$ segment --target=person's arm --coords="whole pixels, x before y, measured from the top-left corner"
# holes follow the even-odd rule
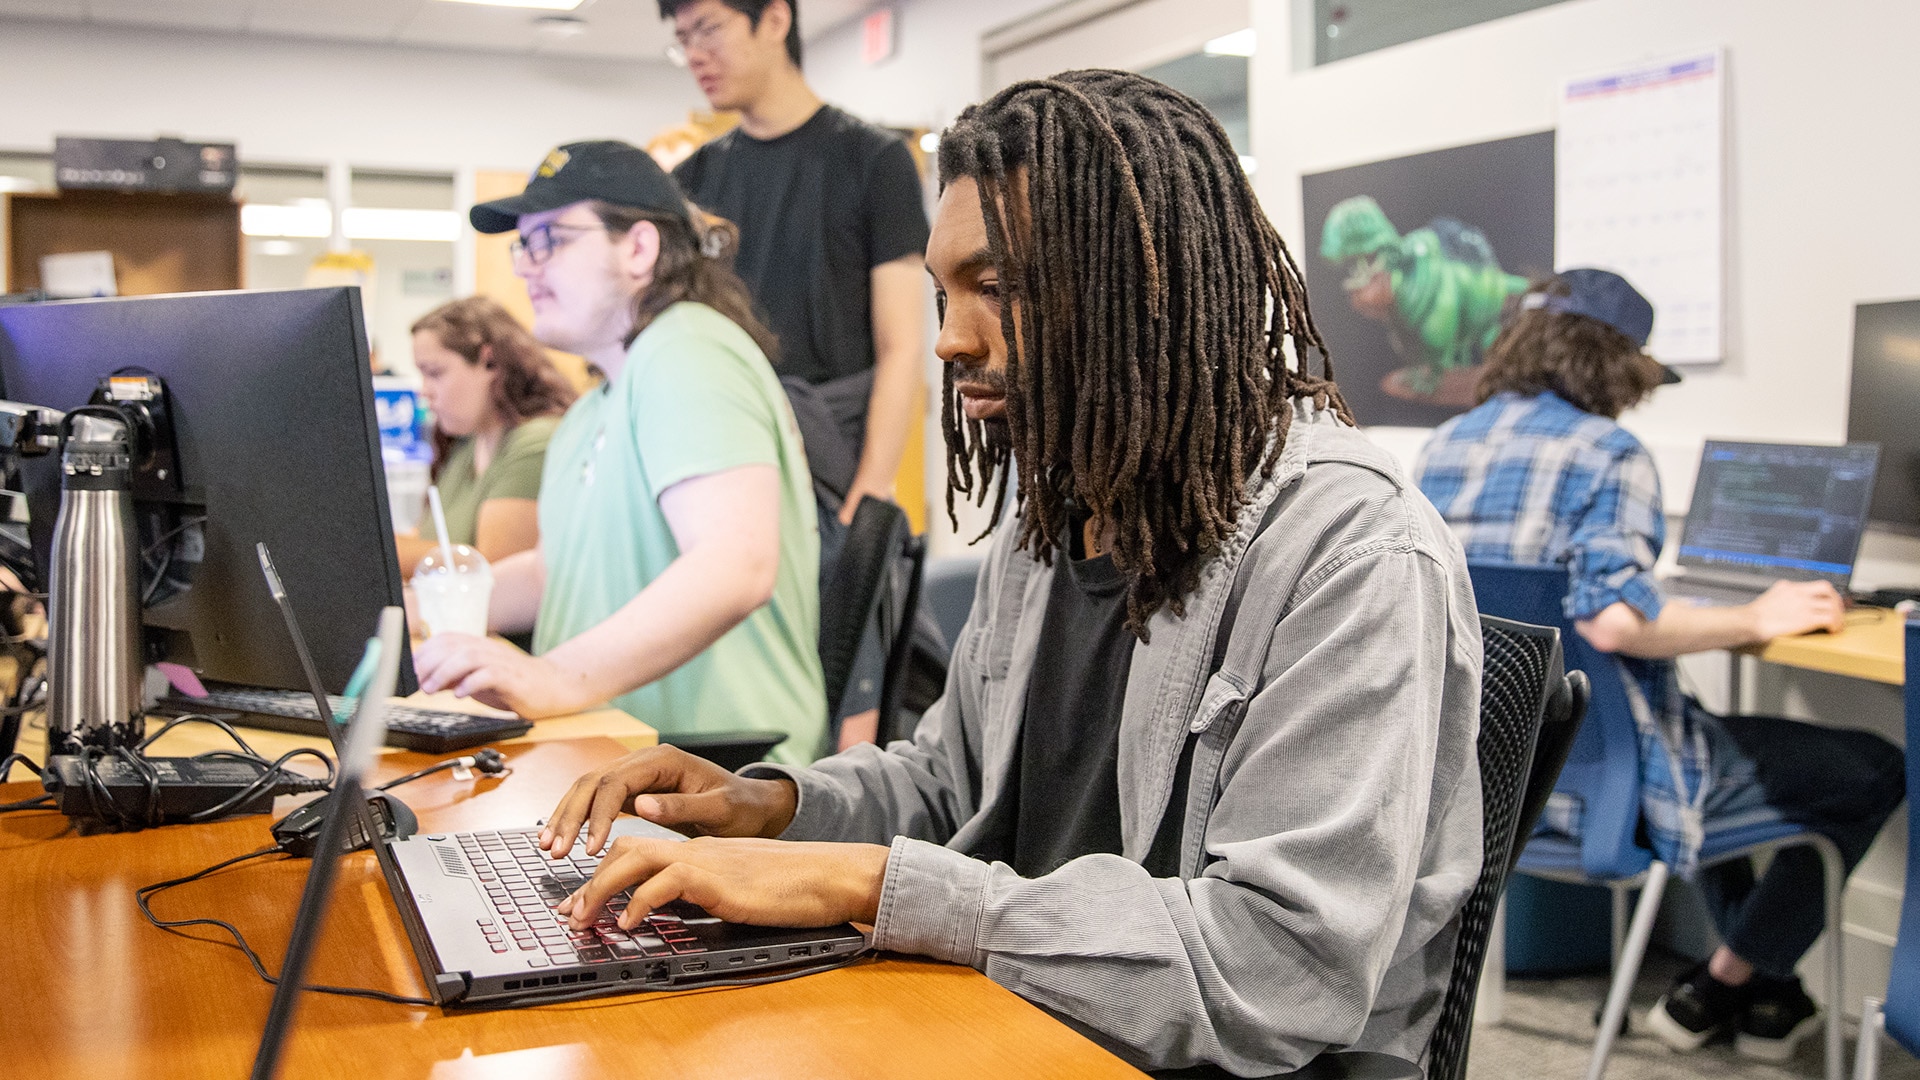
[[[539,537],[537,498],[491,498],[482,503],[477,514],[475,549],[493,564],[510,556],[536,547]]]
[[[395,541],[399,567],[403,579],[410,579],[419,563],[429,553],[438,549],[438,541],[421,537],[415,533],[396,533]]]
[[[1665,659],[1708,650],[1737,648],[1762,643],[1780,637],[1819,631],[1839,632],[1845,628],[1845,603],[1837,591],[1827,582],[1778,582],[1750,604],[1727,607],[1712,607],[1666,602],[1652,620],[1624,601],[1613,602],[1588,619],[1575,621],[1575,629],[1599,651],[1649,659]]]
[[[861,495],[892,499],[899,467],[916,413],[925,408],[926,388],[922,370],[925,338],[925,274],[922,255],[916,253],[878,265],[871,270],[871,326],[876,358],[874,380],[869,402],[864,446],[850,492],[840,513],[842,522],[850,524]]]
[[[489,605],[488,625],[492,632],[503,634],[525,633],[533,628],[544,592],[545,572],[543,552],[536,546],[491,564],[493,582]]]
[[[432,692],[448,689],[532,719],[576,712],[653,682],[699,654],[772,597],[779,561],[780,477],[772,465],[748,465],[682,481],[660,493],[660,505],[680,553],[653,581],[606,620],[536,658],[501,642],[454,634],[432,638],[415,654],[422,689]]]
[[[511,555],[534,548],[538,541],[537,500],[529,498],[495,498],[483,502],[479,510],[473,547],[493,564]],[[396,534],[396,547],[403,576],[410,577],[417,564],[430,553],[439,549],[439,541],[412,534]]]
[[[876,947],[971,965],[1126,1048],[1133,1063],[1164,1069],[1210,1060],[1246,1076],[1296,1068],[1331,1046],[1348,1044],[1363,1031],[1408,918],[1435,919],[1467,894],[1478,870],[1480,818],[1470,725],[1478,690],[1479,642],[1471,611],[1462,613],[1446,569],[1430,550],[1364,544],[1284,616],[1267,655],[1263,688],[1245,704],[1218,779],[1220,794],[1206,826],[1207,865],[1196,879],[1154,878],[1139,864],[1109,853],[1081,857],[1034,880],[926,840],[896,836],[882,864],[867,844],[785,845],[718,837],[689,844],[622,837],[595,876],[566,906],[573,923],[584,926],[618,889],[645,881],[645,903],[691,895],[739,920],[789,926],[805,918],[873,919]],[[871,798],[908,802],[891,772],[875,771]],[[1390,665],[1354,665],[1351,656],[1382,657],[1382,641],[1394,642]],[[817,786],[805,779],[794,826]],[[864,747],[841,758],[890,754]]]
[[[629,808],[647,819],[687,834],[813,840],[866,841],[882,845],[901,834],[944,843],[974,811],[972,796],[980,784],[977,750],[984,743],[979,721],[986,675],[974,666],[976,636],[986,633],[1008,546],[1017,529],[996,534],[996,552],[981,568],[969,617],[957,638],[943,695],[925,712],[910,741],[897,741],[884,749],[867,743],[803,768],[762,762],[732,774],[669,746],[649,747],[581,776],[557,805],[541,841],[559,858],[568,854],[581,827],[587,828],[586,850],[599,853],[619,812]]]

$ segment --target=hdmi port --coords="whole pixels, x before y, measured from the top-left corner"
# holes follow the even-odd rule
[[[688,962],[682,965],[682,972],[687,974],[698,973],[706,971],[709,965],[706,961],[698,961],[696,962]]]

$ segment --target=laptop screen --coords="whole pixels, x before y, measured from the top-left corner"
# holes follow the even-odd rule
[[[1681,564],[1803,580],[1826,579],[1844,588],[1849,582],[1862,537],[1880,449],[1872,443],[1819,446],[1708,441],[1703,452],[1679,554]]]

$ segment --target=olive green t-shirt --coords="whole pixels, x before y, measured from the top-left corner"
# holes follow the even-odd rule
[[[611,703],[665,733],[689,733],[757,729],[786,731],[789,738],[771,753],[775,761],[805,765],[825,753],[826,712],[818,646],[818,537],[810,475],[792,411],[768,360],[743,330],[709,306],[683,301],[659,315],[631,345],[626,366],[614,380],[589,391],[570,408],[550,440],[539,506],[546,583],[535,627],[535,653],[543,653],[606,620],[664,571],[680,553],[658,499],[679,482],[743,466],[772,464],[780,476],[779,561],[772,599],[683,666]]]
[[[451,542],[470,545],[476,542],[478,514],[483,503],[496,498],[538,499],[548,443],[561,418],[552,416],[530,418],[508,431],[503,437],[485,474],[476,475],[474,439],[468,436],[454,443],[437,480]],[[439,539],[432,515],[426,515],[418,530],[423,539]]]

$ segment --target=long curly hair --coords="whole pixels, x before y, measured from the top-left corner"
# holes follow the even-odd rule
[[[941,410],[949,464],[948,512],[959,495],[984,506],[993,488],[997,523],[1013,461],[1021,513],[1018,544],[1049,564],[1084,519],[1098,536],[1112,536],[1111,558],[1128,583],[1127,627],[1144,642],[1149,619],[1165,604],[1179,616],[1203,566],[1230,538],[1252,483],[1277,461],[1288,435],[1295,399],[1306,398],[1352,422],[1309,308],[1302,272],[1262,210],[1228,136],[1202,104],[1158,82],[1126,71],[1084,70],[1017,84],[964,111],[939,143],[941,188],[963,177],[976,179],[1003,297],[1002,330],[1009,347],[1005,439],[982,422],[965,420],[958,406],[953,365],[946,366]]]
[[[535,417],[557,415],[565,411],[577,396],[573,387],[558,370],[532,335],[499,303],[480,295],[449,302],[431,311],[412,324],[410,333],[431,333],[444,347],[460,356],[471,366],[491,361],[499,372],[489,400],[512,427]],[[436,480],[455,439],[436,428],[433,435],[435,453],[434,474]]]
[[[1510,391],[1530,396],[1549,390],[1583,411],[1613,419],[1642,400],[1661,384],[1663,372],[1630,337],[1596,319],[1577,314],[1553,312],[1542,308],[1522,309],[1512,300],[1516,309],[1488,350],[1476,390],[1476,403],[1482,403],[1501,392]],[[1527,292],[1563,296],[1570,290],[1562,280],[1555,277],[1536,281]]]

